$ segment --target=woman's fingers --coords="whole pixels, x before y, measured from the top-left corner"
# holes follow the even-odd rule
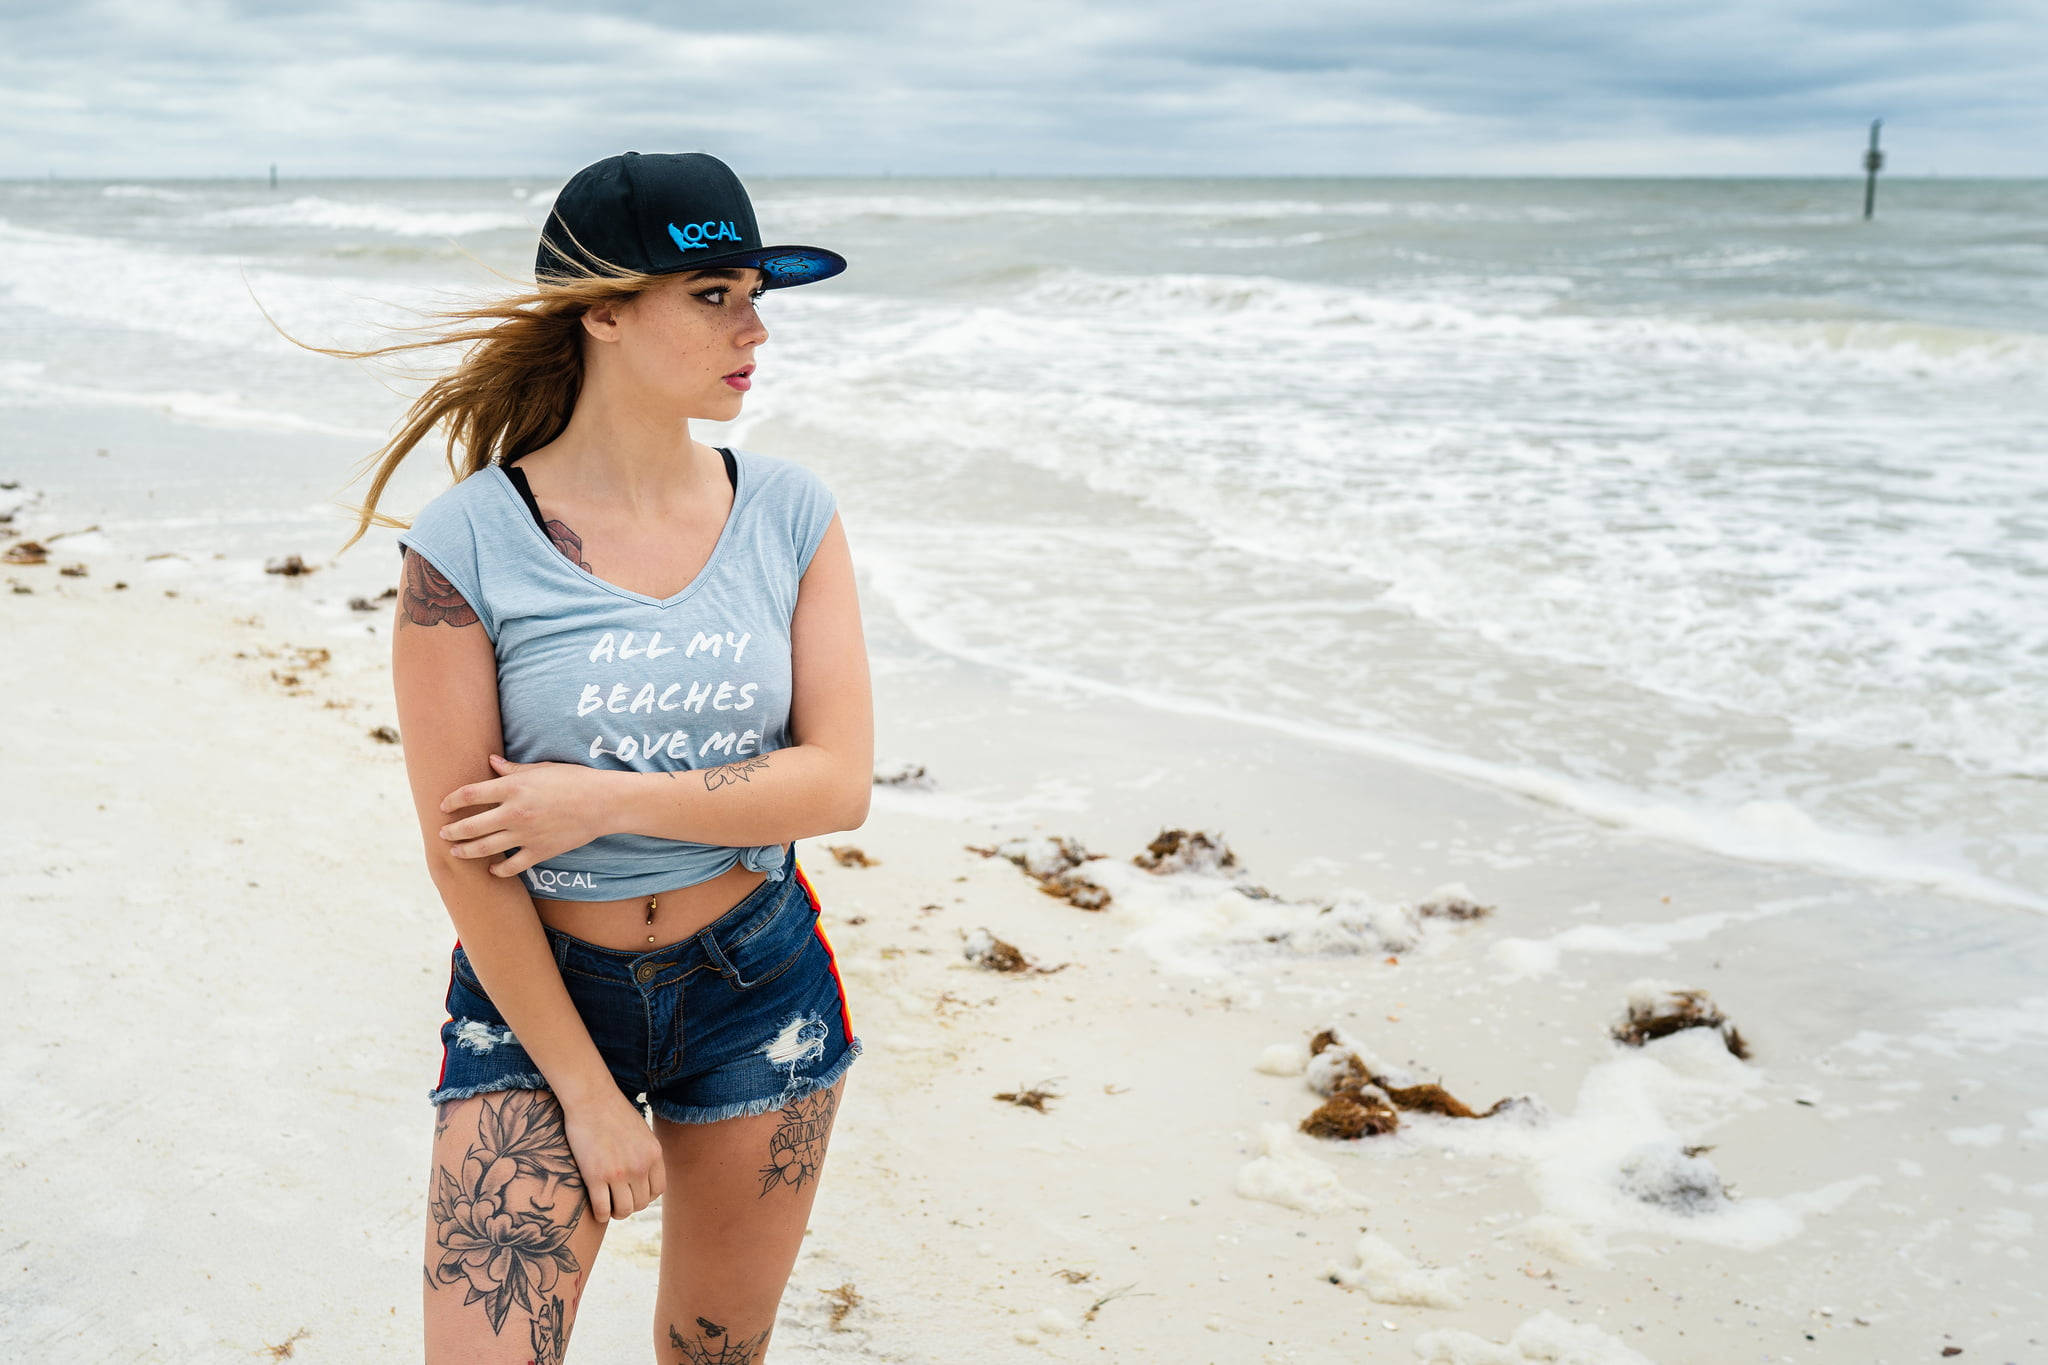
[[[472,806],[499,804],[506,779],[495,778],[458,787],[446,795],[439,804],[439,810],[446,813]]]
[[[493,870],[502,876],[514,875],[564,850],[571,845],[537,843],[532,835],[520,836],[506,829],[450,847],[455,856],[471,859],[494,858],[511,850],[519,850],[513,857],[494,865]]]
[[[488,810],[442,826],[438,831],[443,838],[455,842],[467,841],[505,828],[511,813],[507,805],[498,805]]]
[[[507,832],[499,831],[481,837],[453,844],[450,851],[459,857],[478,858],[493,856],[520,845]]]
[[[515,876],[543,860],[542,854],[530,846],[523,846],[518,854],[507,858],[493,865],[492,872],[501,877]]]

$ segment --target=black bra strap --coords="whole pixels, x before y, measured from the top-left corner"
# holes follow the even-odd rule
[[[500,464],[530,510],[536,523],[545,531],[546,524],[523,470],[514,461],[505,461]],[[737,485],[736,458],[729,448],[720,447],[729,481],[736,491]]]
[[[525,474],[515,463],[503,466],[512,483],[530,510],[536,523],[545,531],[545,522]]]

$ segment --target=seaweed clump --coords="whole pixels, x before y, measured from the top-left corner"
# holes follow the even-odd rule
[[[984,857],[1000,856],[1012,862],[1037,881],[1041,891],[1084,910],[1101,911],[1111,903],[1111,893],[1087,876],[1085,864],[1108,856],[1090,852],[1078,841],[1061,835],[1013,839],[992,847],[968,845],[968,849]]]
[[[1630,988],[1626,1018],[1610,1030],[1612,1038],[1629,1046],[1640,1047],[1651,1040],[1691,1028],[1710,1028],[1718,1031],[1728,1051],[1740,1060],[1750,1060],[1749,1047],[1737,1029],[1722,1015],[1703,989],[1672,986],[1664,982],[1640,981]]]
[[[1370,1065],[1356,1048],[1345,1041],[1336,1029],[1324,1029],[1312,1036],[1306,1078],[1311,1089],[1327,1098],[1298,1127],[1310,1136],[1353,1139],[1395,1131],[1400,1125],[1400,1111],[1428,1112],[1454,1118],[1481,1119],[1529,1105],[1525,1096],[1504,1097],[1485,1110],[1477,1112],[1435,1082],[1401,1086]]]
[[[1026,973],[1051,974],[1064,969],[1069,963],[1048,967],[1037,964],[1014,945],[1001,939],[985,928],[979,928],[964,937],[963,955],[982,969],[1005,973]]]
[[[1162,831],[1149,842],[1144,852],[1133,856],[1132,862],[1146,871],[1161,875],[1186,872],[1215,873],[1238,868],[1238,858],[1219,834],[1175,828]]]

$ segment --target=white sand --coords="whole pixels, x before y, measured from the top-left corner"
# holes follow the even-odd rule
[[[1268,886],[1339,903],[1332,915],[1243,897],[1221,880],[1140,872],[1113,831],[1185,824],[1208,799],[1168,783],[1059,820],[975,816],[971,800],[881,788],[863,830],[798,845],[823,901],[866,1054],[853,1068],[809,1235],[786,1294],[772,1358],[784,1361],[1922,1361],[1957,1343],[1967,1362],[2041,1358],[2035,1256],[2048,1111],[2008,1116],[1968,1084],[1934,1094],[1926,1077],[1974,1069],[1970,1029],[2038,1048],[2030,1014],[1956,1020],[1946,1061],[1876,1014],[1867,1057],[1914,1061],[1820,1089],[1794,1027],[1813,1003],[1757,991],[1769,938],[1695,950],[1727,926],[1844,902],[1839,884],[1764,877],[1645,844],[1474,880],[1493,918],[1415,928],[1407,909],[1434,881],[1356,889],[1307,868],[1247,870]],[[393,720],[385,663],[387,607],[321,633],[195,596],[181,564],[95,552],[86,578],[60,578],[53,564],[0,571],[35,592],[0,595],[1,883],[9,913],[0,1058],[1,1357],[26,1361],[248,1361],[289,1342],[293,1361],[417,1359],[431,1108],[451,929],[423,871],[399,750],[366,733]],[[1344,1144],[1295,1131],[1320,1100],[1300,1072],[1311,1032],[1339,1021],[1373,1060],[1485,1108],[1503,1095],[1531,1095],[1530,1117],[1462,1120],[1410,1114],[1397,1134]],[[571,1342],[571,1361],[645,1360],[659,1246],[659,1203],[610,1231]],[[1443,780],[1415,777],[1344,813],[1363,843],[1394,847],[1449,810],[1475,842],[1530,812]],[[1705,985],[1762,1054],[1743,1064],[1703,1029],[1628,1050],[1605,1037],[1635,984]],[[1045,895],[1012,863],[966,850],[1035,832],[1087,837],[1117,902],[1091,914]],[[976,968],[961,949],[982,928],[1063,972],[1013,977]],[[894,675],[881,674],[883,752],[916,737]],[[2001,1208],[1940,1213],[2004,1170]],[[1042,1114],[991,1097],[1042,1082],[1059,1095]],[[847,1283],[861,1298],[835,1331],[825,1291]],[[1268,937],[1371,950],[1338,957],[1291,953]],[[879,865],[839,867],[830,844],[857,845]],[[295,666],[296,646],[329,648],[324,667]]]

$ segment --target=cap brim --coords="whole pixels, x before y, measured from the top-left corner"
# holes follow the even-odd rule
[[[688,260],[667,273],[678,273],[724,267],[757,268],[765,275],[763,288],[780,288],[817,282],[839,274],[847,268],[847,261],[836,252],[812,246],[785,245],[759,248]]]

